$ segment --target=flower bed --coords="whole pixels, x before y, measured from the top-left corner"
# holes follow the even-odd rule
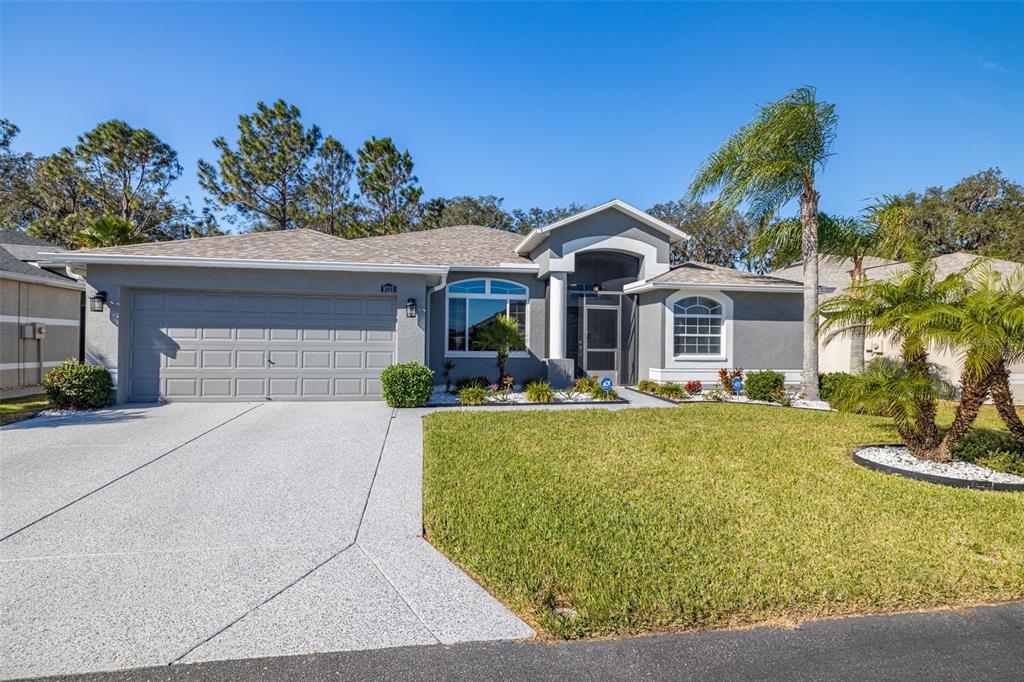
[[[711,391],[690,395],[680,398],[673,398],[650,391],[641,390],[637,387],[632,387],[635,391],[670,403],[677,404],[707,402],[741,403],[783,407],[780,403],[767,401],[753,400],[743,395],[731,395],[721,391]],[[789,407],[821,411],[833,411],[832,407],[826,401],[811,401],[794,398],[790,402]]]
[[[613,390],[606,392],[598,389],[594,381],[582,378],[571,388],[560,390],[550,389],[546,382],[542,382],[544,387],[543,391],[533,393],[524,386],[512,386],[507,389],[501,389],[495,385],[477,388],[474,396],[475,402],[465,402],[463,392],[446,391],[442,388],[435,387],[427,404],[428,407],[454,406],[472,407],[544,405],[629,404]],[[545,399],[536,399],[539,393]]]
[[[857,464],[874,470],[918,480],[957,487],[964,487],[1002,491],[1024,491],[1024,477],[996,471],[965,461],[937,462],[920,459],[911,454],[904,445],[867,445],[856,448],[852,451],[852,457]]]

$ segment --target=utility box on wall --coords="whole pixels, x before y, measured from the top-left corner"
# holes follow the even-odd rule
[[[22,329],[21,338],[26,339],[36,339],[40,340],[46,338],[47,329],[45,325],[40,323],[27,323],[22,325]]]

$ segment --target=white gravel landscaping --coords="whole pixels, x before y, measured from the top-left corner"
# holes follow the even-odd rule
[[[1024,484],[1024,477],[996,471],[971,463],[960,461],[941,463],[922,460],[912,455],[905,446],[877,446],[859,449],[855,452],[861,458],[886,466],[906,471],[962,480],[992,483]]]
[[[772,406],[782,406],[778,403],[767,401],[753,400],[743,395],[738,396],[725,394],[722,399],[717,401],[707,397],[707,394],[697,394],[673,401],[678,403],[701,402],[717,402],[740,403],[754,404]],[[825,411],[833,411],[829,403],[825,401],[812,401],[794,398],[789,406],[797,408]],[[664,399],[661,395],[656,397]]]

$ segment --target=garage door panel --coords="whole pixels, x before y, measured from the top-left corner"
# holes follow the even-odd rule
[[[355,399],[380,397],[379,371],[394,361],[395,300],[321,295],[216,293],[136,291],[131,294],[131,343],[128,384],[131,400],[177,399],[181,400],[276,399]]]

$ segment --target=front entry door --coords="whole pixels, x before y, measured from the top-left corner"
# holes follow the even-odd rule
[[[609,377],[618,384],[619,355],[618,342],[620,325],[619,318],[619,307],[586,305],[584,309],[584,339],[583,369],[589,375],[597,377]]]

